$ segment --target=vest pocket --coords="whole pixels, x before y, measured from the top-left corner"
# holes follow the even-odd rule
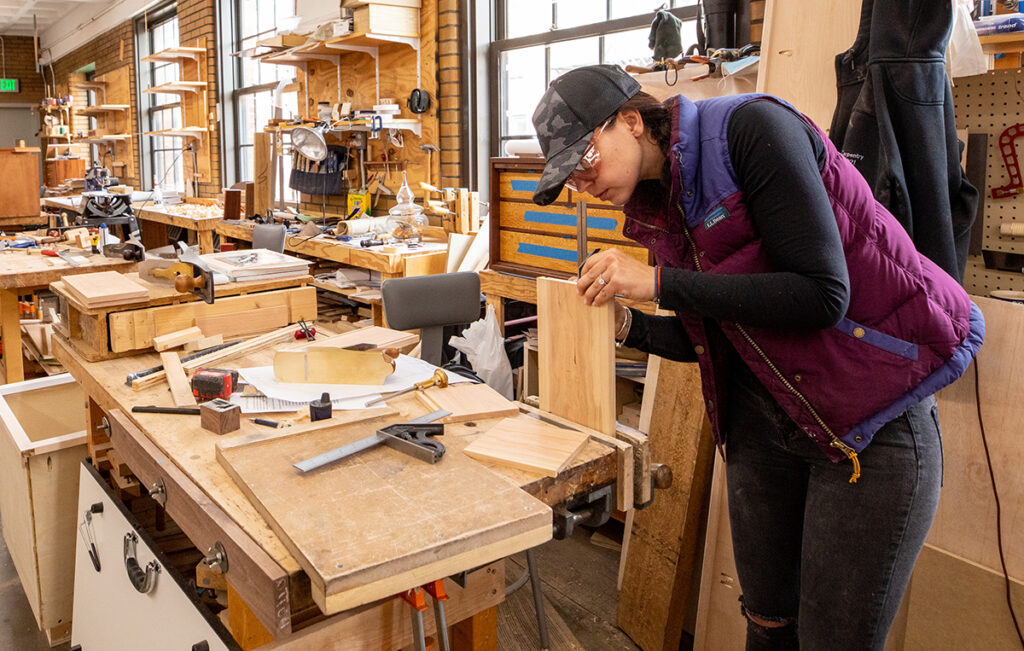
[[[912,360],[918,360],[918,345],[880,332],[857,323],[847,318],[843,318],[835,327],[840,331],[857,340],[896,355]]]

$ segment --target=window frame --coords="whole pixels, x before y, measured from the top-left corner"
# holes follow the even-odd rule
[[[502,133],[504,112],[507,105],[507,80],[506,73],[501,64],[503,55],[511,51],[544,45],[545,51],[544,88],[549,87],[551,80],[551,46],[558,43],[595,37],[599,38],[599,62],[605,61],[604,37],[616,33],[649,27],[655,16],[655,12],[620,18],[564,29],[553,29],[547,32],[511,38],[506,37],[507,27],[505,19],[506,9],[511,0],[494,0],[494,25],[495,40],[490,44],[487,63],[494,80],[489,84],[490,128],[490,149],[493,156],[502,156],[504,142],[515,140],[528,140],[536,137],[532,135],[507,135]],[[683,6],[666,9],[682,21],[698,20],[698,5]],[[552,3],[552,26],[557,18],[557,4]],[[606,0],[605,15],[611,15],[612,0]]]
[[[177,0],[173,0],[152,9],[135,20],[136,66],[138,119],[140,123],[139,136],[139,181],[142,188],[152,190],[157,154],[176,150],[178,157],[172,165],[182,164],[181,185],[172,188],[184,195],[186,183],[184,176],[184,167],[180,157],[183,147],[172,148],[156,146],[155,138],[144,134],[153,130],[153,118],[157,113],[174,108],[181,110],[181,97],[175,102],[156,105],[156,95],[143,93],[144,89],[155,85],[156,65],[141,60],[145,57],[153,53],[153,31],[171,20],[176,20],[178,16]],[[165,178],[159,180],[163,189],[167,187],[166,171]],[[180,43],[180,26],[175,40]],[[164,66],[176,64],[160,64]]]

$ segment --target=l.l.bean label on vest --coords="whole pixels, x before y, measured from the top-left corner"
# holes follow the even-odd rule
[[[704,223],[705,225],[705,230],[708,230],[729,216],[729,211],[722,206],[720,206],[709,214],[706,218]]]

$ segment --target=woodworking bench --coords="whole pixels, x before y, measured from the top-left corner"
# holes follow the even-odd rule
[[[142,222],[160,223],[169,226],[179,227],[196,232],[199,250],[199,254],[215,253],[213,237],[217,224],[223,219],[223,212],[219,215],[206,217],[174,214],[164,207],[148,203],[136,209],[136,219]],[[190,201],[179,205],[190,205]],[[153,241],[147,237],[146,241]]]
[[[5,372],[2,380],[8,383],[21,381],[25,378],[21,353],[21,333],[19,320],[18,297],[47,287],[66,275],[98,272],[110,270],[124,272],[134,270],[136,263],[97,255],[86,256],[87,264],[75,267],[62,259],[42,256],[38,252],[26,253],[21,250],[0,253],[0,328],[5,351],[15,351],[4,355]]]
[[[311,580],[294,556],[217,459],[217,446],[247,437],[289,436],[317,424],[295,425],[291,430],[269,430],[243,419],[241,430],[219,437],[200,428],[196,417],[131,412],[132,405],[169,404],[168,386],[162,382],[137,391],[125,385],[126,375],[160,363],[152,352],[91,362],[63,338],[55,336],[54,354],[88,395],[88,444],[93,463],[103,467],[103,455],[113,451],[144,488],[161,485],[166,511],[201,552],[220,544],[227,557],[228,618],[232,634],[244,649],[272,642],[279,648],[367,649],[393,651],[412,642],[409,612],[404,603],[391,597],[325,617],[311,599]],[[553,478],[514,468],[491,467],[549,506],[563,505],[612,485],[612,503],[633,502],[633,480],[644,481],[639,450],[609,437],[591,437],[566,469]],[[453,649],[496,649],[497,604],[504,599],[504,564],[500,561],[480,567],[468,557],[459,556],[469,574],[464,588],[446,579],[448,623],[453,625]],[[462,450],[498,418],[450,424],[442,440],[449,455],[463,455]],[[426,412],[414,393],[392,400],[386,409],[397,418],[412,418]],[[261,350],[221,365],[230,368],[265,365],[272,361],[271,350]],[[334,416],[355,420],[363,412],[345,411]],[[538,412],[524,405],[518,418],[528,418],[525,412]],[[351,535],[340,545],[360,544]]]
[[[285,240],[285,250],[292,253],[338,263],[380,273],[381,279],[427,275],[446,272],[447,249],[402,253],[385,253],[378,247],[362,248],[341,243],[329,237],[316,237],[311,239],[301,236],[288,235]],[[374,325],[384,326],[383,313],[378,294],[368,298],[353,296],[353,292],[341,289],[332,283],[316,282],[316,286],[321,289],[343,295],[353,300],[369,304],[372,310]],[[253,225],[222,222],[216,225],[216,232],[223,237],[252,242]]]

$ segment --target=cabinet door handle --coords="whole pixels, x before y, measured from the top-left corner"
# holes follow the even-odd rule
[[[129,579],[136,590],[143,594],[151,592],[156,586],[157,575],[160,571],[160,565],[154,560],[149,562],[144,571],[135,557],[138,538],[134,532],[127,532],[124,537],[123,553],[125,566]]]

